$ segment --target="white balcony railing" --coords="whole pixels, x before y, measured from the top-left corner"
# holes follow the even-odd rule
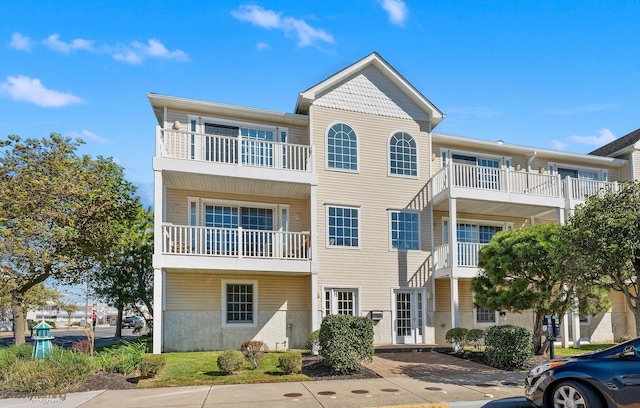
[[[222,228],[172,225],[162,225],[163,237],[162,250],[163,254],[172,254],[250,258],[310,260],[310,232],[290,232],[253,230],[238,228]]]
[[[448,165],[435,174],[431,180],[434,196],[450,187],[464,188],[521,194],[554,198],[566,198],[574,200],[584,200],[587,195],[592,195],[607,191],[614,191],[618,188],[615,182],[598,181],[568,177],[562,180],[559,175],[545,174],[494,168],[472,165],[453,163]]]
[[[300,145],[244,138],[240,136],[236,137],[223,136],[171,130],[157,127],[158,154],[163,157],[167,157],[234,165],[281,169],[306,172],[312,172],[311,164],[312,150],[311,146]]]
[[[457,245],[457,261],[454,266],[467,267],[478,267],[479,253],[480,249],[487,244],[460,242]],[[451,251],[451,244],[445,244],[435,248],[435,269],[443,269],[452,266],[449,259]]]

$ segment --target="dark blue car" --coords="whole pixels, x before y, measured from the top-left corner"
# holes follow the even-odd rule
[[[633,407],[640,408],[640,337],[633,340],[614,346],[605,350],[563,359],[554,360],[534,368],[530,371],[525,382],[526,389],[525,396],[535,405],[540,407],[569,408]]]

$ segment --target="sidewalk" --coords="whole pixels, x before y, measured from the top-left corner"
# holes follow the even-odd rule
[[[531,407],[524,399],[523,373],[501,371],[471,362],[435,352],[418,353],[386,353],[376,354],[372,363],[367,366],[383,377],[378,379],[228,385],[99,391],[68,394],[62,398],[43,398],[39,400],[21,399],[10,399],[0,400],[0,405],[5,408],[24,407],[98,408],[129,407],[149,408],[156,407],[211,407],[230,408],[323,407],[330,408],[353,407],[421,407],[442,408],[446,407],[465,408]]]

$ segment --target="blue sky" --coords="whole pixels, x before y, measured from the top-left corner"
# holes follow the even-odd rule
[[[448,116],[436,131],[477,138],[584,153],[640,127],[640,1],[427,1],[423,0],[295,1],[135,1],[85,2],[20,0],[0,2],[0,14],[4,16],[0,36],[0,136],[12,134],[41,138],[53,132],[86,140],[80,152],[112,157],[126,169],[127,178],[136,184],[146,203],[151,206],[155,119],[146,97],[148,92],[291,112],[299,93],[375,50]]]

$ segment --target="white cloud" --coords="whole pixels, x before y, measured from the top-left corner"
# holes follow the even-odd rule
[[[468,115],[477,117],[482,118],[486,118],[495,117],[501,113],[488,107],[449,107],[446,109],[447,113],[457,113],[463,115]]]
[[[241,5],[238,10],[232,11],[231,14],[237,19],[243,21],[247,21],[257,26],[267,29],[275,29],[282,30],[285,34],[294,36],[298,41],[298,46],[303,47],[311,45],[315,45],[319,42],[334,43],[334,39],[332,35],[321,29],[317,29],[311,26],[303,20],[287,16],[282,17],[282,13],[276,12],[272,10],[268,10],[256,5]]]
[[[84,50],[91,51],[93,48],[93,40],[80,39],[80,38],[72,40],[73,41],[67,43],[59,39],[59,34],[53,34],[42,41],[46,46],[55,51],[65,53],[69,53],[76,50]]]
[[[256,44],[256,48],[259,50],[263,50],[268,49],[270,48],[269,44],[265,42],[260,42]]]
[[[569,141],[577,143],[582,145],[595,146],[599,147],[607,144],[616,139],[616,138],[610,130],[605,128],[603,128],[598,131],[599,132],[599,136],[586,136],[572,135],[568,137]]]
[[[65,93],[45,88],[39,79],[32,79],[24,75],[20,75],[16,77],[9,76],[6,81],[0,85],[0,93],[8,95],[12,100],[28,102],[35,104],[42,107],[60,107],[73,104],[86,102],[82,99],[69,93]]]
[[[237,19],[250,22],[255,25],[268,29],[281,27],[281,22],[280,15],[283,13],[277,13],[271,10],[266,10],[259,6],[255,5],[241,5],[238,10],[230,12]]]
[[[66,136],[73,138],[78,138],[82,139],[86,141],[90,141],[99,144],[110,144],[114,142],[109,139],[103,138],[92,132],[88,130],[83,130],[79,132],[75,131],[71,132]]]
[[[9,42],[9,47],[17,50],[26,51],[30,51],[33,46],[33,42],[28,36],[24,36],[20,33],[16,32],[12,34],[10,44]]]
[[[147,44],[141,43],[137,41],[115,47],[110,47],[109,50],[114,59],[135,65],[140,63],[146,58],[155,58],[182,61],[188,61],[189,59],[187,55],[184,51],[178,49],[178,50],[171,51],[163,44],[158,40],[154,38],[148,40]]]
[[[389,20],[392,23],[403,27],[408,17],[409,12],[407,6],[403,0],[378,0],[383,9],[387,12]]]
[[[558,150],[564,150],[568,145],[567,143],[560,141],[556,140],[552,140],[551,143],[553,149]]]
[[[616,104],[591,104],[564,109],[547,110],[547,113],[553,115],[573,115],[587,113],[602,111],[611,109],[616,107]]]

